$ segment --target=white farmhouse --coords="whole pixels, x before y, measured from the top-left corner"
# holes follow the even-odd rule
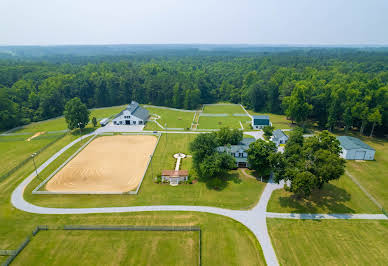
[[[339,140],[341,148],[342,148],[341,157],[348,160],[374,160],[375,150],[367,144],[361,141],[360,139],[348,136],[340,136],[336,138]]]
[[[273,141],[278,147],[281,144],[285,144],[289,138],[282,130],[278,129],[274,131],[273,132],[273,136],[271,137],[271,141]]]
[[[133,101],[132,101],[130,105],[125,109],[115,116],[115,117],[112,121],[114,125],[144,125],[146,122],[149,116],[149,112],[148,110],[141,107],[137,102]]]
[[[249,145],[254,142],[255,142],[255,138],[245,138],[237,145],[230,145],[220,146],[215,149],[220,153],[224,152],[228,153],[234,157],[236,162],[236,167],[239,168],[249,168],[250,166],[248,160],[248,154],[247,150],[249,149]]]

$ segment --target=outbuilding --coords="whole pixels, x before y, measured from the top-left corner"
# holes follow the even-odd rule
[[[146,109],[141,107],[137,102],[133,101],[132,101],[130,105],[128,105],[126,109],[125,109],[115,116],[115,117],[112,121],[114,125],[144,125],[146,122],[149,116],[149,111]]]
[[[162,172],[161,177],[163,182],[167,181],[172,185],[178,185],[180,182],[184,182],[188,180],[188,170],[162,170]]]
[[[374,160],[375,150],[367,144],[357,138],[349,136],[340,136],[336,138],[339,140],[341,148],[342,148],[341,157],[348,160]]]
[[[261,129],[265,127],[265,126],[269,126],[273,125],[271,123],[268,115],[255,115],[253,116],[252,117],[252,128],[255,129]]]
[[[285,144],[287,142],[288,138],[288,137],[282,130],[278,129],[274,131],[273,132],[273,137],[272,135],[271,139],[278,147],[281,144]]]

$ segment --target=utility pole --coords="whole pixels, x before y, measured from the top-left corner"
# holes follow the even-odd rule
[[[36,176],[39,178],[36,165],[35,160],[36,159],[34,159],[37,154],[35,151],[31,156],[32,158],[35,169]]]

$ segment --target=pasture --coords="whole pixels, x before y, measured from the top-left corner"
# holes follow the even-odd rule
[[[194,117],[195,111],[190,112],[173,110],[154,107],[145,107],[149,112],[151,116],[155,114],[161,118],[156,119],[164,128],[166,124],[168,128],[182,128],[186,130],[190,128]],[[147,130],[163,130],[156,123],[148,121],[144,129]]]
[[[276,254],[281,265],[385,265],[388,260],[388,248],[386,235],[388,235],[388,221],[370,220],[297,220],[275,219],[267,219],[268,229]]]
[[[0,166],[0,177],[25,160],[31,157],[31,153],[37,152],[49,144],[57,140],[63,136],[64,133],[60,134],[43,134],[28,141],[34,134],[23,135],[9,136],[0,136],[0,151],[2,160],[2,164]]]
[[[245,114],[244,110],[242,109],[240,105],[236,104],[213,104],[209,105],[205,105],[203,109],[203,113],[223,114]]]
[[[162,134],[151,162],[149,166],[138,195],[34,195],[30,193],[41,181],[35,178],[27,187],[24,194],[26,199],[38,205],[54,207],[82,207],[115,206],[154,205],[162,205],[167,204],[180,205],[197,205],[214,206],[235,209],[246,209],[254,206],[258,200],[266,184],[256,180],[245,176],[239,171],[230,171],[227,176],[222,177],[225,181],[221,190],[215,190],[208,186],[206,182],[198,182],[194,184],[182,184],[176,187],[173,187],[167,184],[155,184],[155,177],[165,169],[173,169],[176,161],[173,156],[176,152],[182,152],[190,156],[189,144],[194,138],[196,134]],[[41,178],[45,178],[49,175],[71,155],[80,147],[75,145],[58,158],[42,172]],[[189,174],[192,179],[198,178],[192,166],[192,158],[189,157],[182,160],[181,169],[189,170]]]
[[[365,194],[348,176],[344,175],[338,179],[324,185],[321,190],[314,191],[312,195],[306,199],[295,197],[292,192],[288,192],[283,189],[275,190],[272,195],[267,208],[267,211],[271,212],[292,213],[382,213],[378,208]]]
[[[375,161],[356,161],[348,160],[347,163],[346,170],[386,209],[384,210],[388,210],[388,141],[385,139],[372,139],[365,137],[361,139],[368,144],[376,150],[375,157]]]
[[[240,105],[228,104],[215,104],[211,105],[205,105],[202,113],[199,118],[198,125],[197,129],[219,129],[224,127],[235,128],[241,129],[241,123],[244,129],[249,129],[249,124],[251,120],[246,114]]]
[[[26,125],[21,128],[14,131],[11,133],[28,133],[41,132],[60,131],[67,130],[67,125],[64,117],[59,117],[53,119],[37,122],[31,123]],[[103,118],[112,116],[118,113],[126,107],[126,105],[120,105],[122,106],[105,107],[107,108],[90,109],[91,114],[90,115],[90,121],[86,128],[92,128],[92,124],[91,121],[92,117],[96,117],[98,121]]]
[[[12,265],[79,265],[82,261],[82,265],[195,265],[199,265],[199,233],[191,231],[180,232],[172,231],[99,231],[77,230],[50,230],[48,231],[41,231],[36,235],[22,252],[17,256]]]

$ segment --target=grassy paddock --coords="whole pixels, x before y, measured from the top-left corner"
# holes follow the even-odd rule
[[[12,265],[76,265],[81,263],[84,265],[199,265],[199,233],[191,231],[180,232],[172,231],[168,232],[164,231],[110,231],[60,230],[50,230],[48,231],[41,231],[37,234],[23,251],[17,256]]]
[[[0,177],[19,164],[24,160],[30,157],[32,153],[39,151],[41,149],[50,143],[64,135],[62,134],[45,134],[35,138],[29,141],[26,140],[33,135],[29,135],[9,136],[0,136],[0,151],[2,160],[2,164],[0,166]]]
[[[37,122],[26,125],[12,133],[19,133],[28,132],[30,133],[37,132],[58,131],[67,129],[67,125],[64,117],[63,117]],[[114,115],[118,113],[125,108],[125,104],[121,106],[116,106],[104,108],[95,109],[91,109],[90,120],[89,125],[88,123],[87,128],[92,128],[91,118],[95,116],[98,120],[107,117]]]
[[[166,123],[168,128],[182,128],[186,129],[191,127],[191,123],[192,123],[195,112],[186,112],[167,109],[158,108],[152,107],[146,107],[147,110],[149,110],[150,114],[156,114],[160,116],[160,118],[156,120],[164,127]],[[156,127],[158,131],[162,129],[154,123],[149,121],[146,125],[145,130],[155,130]]]
[[[216,113],[223,114],[245,114],[244,110],[242,109],[240,105],[228,104],[216,104],[214,105],[205,105],[203,111],[203,113],[213,113],[218,114]]]
[[[269,233],[280,263],[284,265],[385,265],[388,260],[388,242],[386,237],[388,234],[388,221],[368,220],[296,220],[274,219],[267,219]]]
[[[287,192],[283,189],[275,190],[272,195],[267,208],[267,211],[271,212],[292,213],[382,213],[377,207],[364,193],[348,176],[344,175],[338,180],[333,181],[328,184],[325,184],[322,190],[314,192],[312,196],[306,199],[298,199],[291,192]]]
[[[35,178],[26,189],[24,194],[26,199],[38,205],[55,207],[85,207],[108,206],[158,205],[171,204],[215,206],[234,209],[246,209],[254,206],[258,200],[265,186],[265,183],[246,177],[238,171],[231,171],[227,177],[226,186],[219,191],[210,188],[203,182],[198,182],[192,185],[184,184],[174,187],[167,184],[158,184],[154,183],[154,177],[164,169],[173,169],[175,165],[174,153],[181,152],[190,155],[189,147],[189,143],[195,138],[195,134],[162,134],[151,163],[148,169],[140,190],[138,195],[32,195],[31,192],[41,181]],[[62,155],[44,170],[40,176],[43,180],[74,152],[78,147],[76,146],[71,148]],[[192,167],[192,158],[183,158],[181,169],[189,170],[190,176],[195,178],[196,174]]]
[[[375,159],[374,161],[365,161],[359,162],[348,159],[346,169],[374,198],[387,210],[388,210],[388,165],[388,141],[385,139],[371,139],[366,137],[362,137],[362,140],[371,146],[376,150]]]
[[[246,116],[237,117],[237,116],[218,117],[200,116],[198,125],[198,129],[219,129],[224,127],[235,128],[241,128],[240,122],[240,120],[243,125],[244,129],[248,129],[248,123],[250,120],[250,118]]]

